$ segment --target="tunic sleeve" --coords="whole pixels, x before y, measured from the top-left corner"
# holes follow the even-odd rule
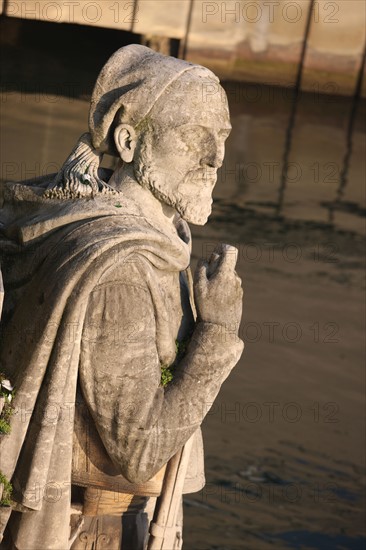
[[[222,327],[204,323],[197,323],[186,355],[176,368],[173,380],[165,390],[161,385],[161,370],[156,344],[156,323],[152,299],[147,285],[136,266],[131,264],[126,276],[120,275],[118,280],[107,281],[95,288],[90,297],[83,333],[80,363],[80,383],[83,394],[104,445],[110,457],[125,478],[134,483],[144,483],[159,471],[199,427],[213,402],[222,384],[240,357],[244,345],[237,336],[227,333]]]

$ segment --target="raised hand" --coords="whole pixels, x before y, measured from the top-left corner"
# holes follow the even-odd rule
[[[242,313],[242,309],[243,291],[241,285],[241,280],[235,270],[237,259],[238,251],[235,247],[220,243],[212,254],[209,261],[201,260],[198,265],[195,273],[194,286],[195,301],[198,315],[198,321],[213,323],[232,328],[235,325],[238,331]]]

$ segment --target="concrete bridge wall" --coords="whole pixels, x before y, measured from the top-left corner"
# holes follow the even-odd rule
[[[234,0],[222,1],[192,0],[101,0],[97,1],[79,0],[0,0],[0,10],[7,16],[22,19],[41,20],[56,23],[73,23],[117,29],[137,33],[151,44],[164,44],[164,37],[178,39],[181,53],[189,60],[203,64],[211,68],[224,79],[290,86],[295,82],[311,0]],[[312,7],[311,25],[304,67],[303,89],[324,93],[349,95],[353,93],[365,45],[365,4],[363,0],[317,0]],[[364,82],[363,95],[366,89]]]

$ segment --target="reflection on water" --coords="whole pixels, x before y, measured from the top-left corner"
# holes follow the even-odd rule
[[[225,162],[220,174],[217,192],[217,197],[234,199],[239,205],[264,213],[274,214],[279,198],[286,135],[293,94],[291,90],[236,84],[227,86],[232,116],[233,132],[229,139]],[[329,204],[336,199],[346,148],[346,132],[352,103],[350,99],[309,94],[304,94],[300,99],[294,130],[284,199],[283,214],[287,219],[310,220],[329,223]],[[365,108],[364,103],[359,106],[353,140],[353,150],[343,204],[335,214],[335,227],[363,231],[365,211],[365,193],[364,189],[365,173],[365,129],[362,125],[362,112]]]

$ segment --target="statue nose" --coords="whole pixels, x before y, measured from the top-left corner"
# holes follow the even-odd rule
[[[224,144],[220,145],[221,144],[216,144],[212,149],[212,151],[208,154],[206,159],[205,164],[211,168],[215,168],[217,169],[221,167],[223,162],[224,156]]]

